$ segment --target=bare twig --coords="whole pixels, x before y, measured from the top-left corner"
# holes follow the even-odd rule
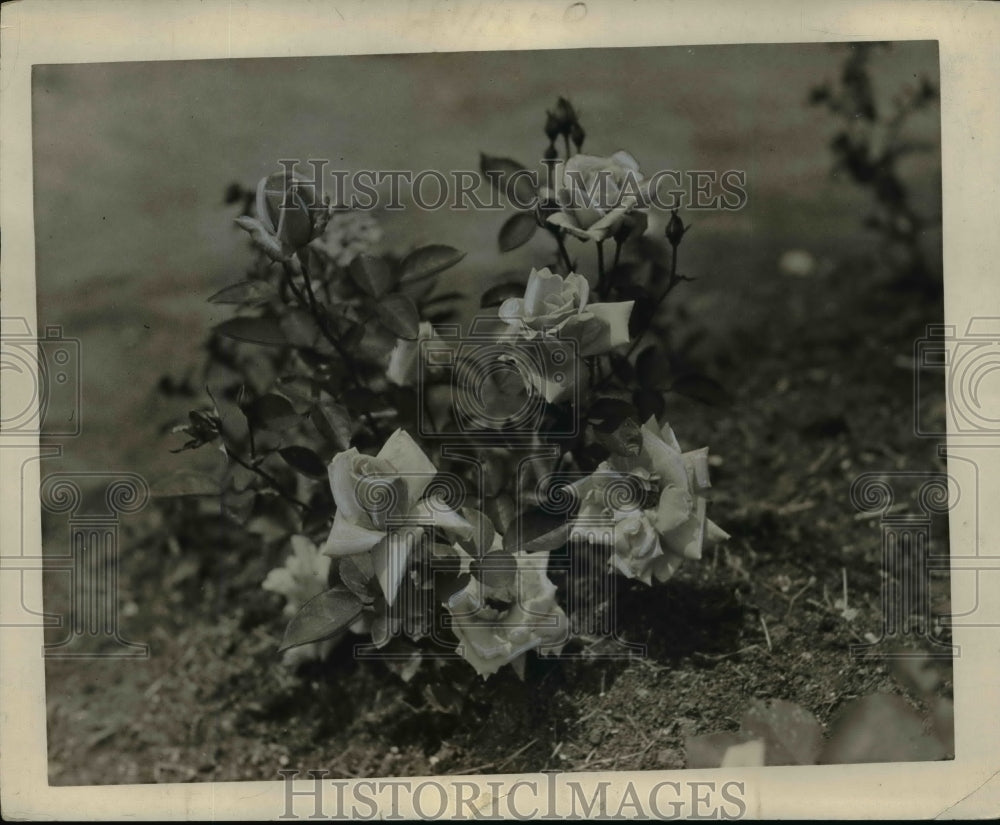
[[[763,614],[760,614],[759,617],[765,636],[768,652],[773,652],[772,644],[768,628],[765,620]]]

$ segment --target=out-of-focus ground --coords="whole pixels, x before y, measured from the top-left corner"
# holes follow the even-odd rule
[[[591,703],[602,712],[562,750],[561,767],[584,767],[585,753],[617,736],[615,767],[681,767],[680,731],[724,728],[747,696],[783,695],[808,704],[825,722],[840,696],[888,684],[884,671],[852,671],[845,646],[878,624],[878,535],[854,520],[847,496],[851,475],[864,466],[931,468],[933,450],[911,438],[910,376],[892,360],[908,356],[923,324],[940,320],[940,303],[873,287],[866,270],[837,268],[874,250],[874,238],[860,227],[869,196],[830,172],[829,140],[838,126],[827,112],[804,105],[811,86],[837,74],[844,52],[821,44],[57,66],[35,67],[33,122],[39,326],[58,324],[81,343],[82,433],[42,470],[135,471],[150,480],[205,459],[196,453],[171,454],[161,426],[187,409],[155,392],[160,374],[182,375],[196,363],[207,328],[230,314],[204,299],[242,276],[250,254],[221,197],[230,181],[252,184],[284,158],[325,159],[336,169],[477,169],[480,151],[533,163],[544,147],[544,111],[562,94],[573,100],[588,133],[584,151],[604,155],[625,147],[647,170],[745,170],[749,203],[741,211],[686,213],[696,227],[684,241],[684,269],[700,279],[675,293],[712,342],[706,353],[738,403],[728,412],[681,404],[675,425],[684,446],[707,444],[724,457],[712,516],[738,537],[722,559],[669,588],[680,611],[672,627],[692,629],[650,665],[607,671],[576,665],[551,677],[553,717],[581,720]],[[541,723],[515,701],[519,683],[503,679],[505,722],[479,739],[451,718],[443,725],[408,717],[401,687],[386,687],[386,706],[329,713],[312,702],[357,702],[351,691],[379,693],[379,677],[357,664],[321,682],[285,684],[272,654],[274,621],[243,609],[271,560],[256,559],[237,571],[213,560],[212,582],[189,556],[158,559],[133,536],[122,555],[127,638],[152,634],[149,662],[54,662],[48,668],[51,779],[59,784],[271,777],[279,766],[314,768],[334,742],[362,750],[350,771],[417,773],[501,763]],[[754,582],[819,579],[835,588],[846,564],[870,594],[862,626],[846,628],[819,611],[783,628],[796,665],[722,659],[723,673],[688,664],[683,652],[723,652],[759,627],[756,612],[746,624],[724,595],[751,570]],[[381,215],[387,248],[400,251],[425,242],[450,244],[469,253],[448,284],[476,294],[502,270],[529,266],[549,251],[542,236],[511,255],[498,254],[495,235],[505,213],[411,209]],[[937,70],[934,43],[911,43],[877,55],[872,64],[878,88],[893,91]],[[913,155],[903,168],[921,212],[940,213],[940,161],[934,152]],[[544,741],[502,767],[537,771],[567,728],[539,734]],[[778,261],[789,249],[809,252],[817,265],[801,278],[779,271]],[[913,139],[939,142],[936,107],[909,124]],[[386,713],[405,757],[380,763]],[[771,610],[772,628],[791,615],[774,593],[759,596],[753,610]],[[46,534],[47,552],[58,548],[66,528],[56,519]],[[700,582],[720,601],[703,605],[684,587]],[[630,701],[639,707],[614,724],[601,722]],[[668,731],[651,746],[643,731]],[[655,605],[637,595],[640,616]],[[779,510],[794,498],[802,509]]]

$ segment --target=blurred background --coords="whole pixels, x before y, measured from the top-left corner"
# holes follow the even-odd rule
[[[210,325],[229,317],[230,309],[205,303],[215,290],[241,279],[250,257],[244,234],[232,224],[237,208],[223,205],[223,192],[232,181],[251,186],[284,158],[329,160],[327,169],[477,170],[480,153],[512,157],[533,168],[546,144],[542,128],[546,111],[563,94],[575,104],[588,135],[583,152],[604,155],[627,148],[649,175],[660,169],[746,171],[748,203],[740,212],[689,212],[683,216],[697,227],[685,247],[683,268],[701,280],[689,290],[687,307],[713,334],[782,322],[770,304],[756,300],[764,284],[784,277],[778,263],[788,251],[805,251],[821,273],[827,260],[862,253],[878,239],[860,226],[871,196],[832,171],[829,141],[841,125],[827,111],[805,104],[814,85],[837,78],[847,48],[828,44],[719,46],[35,66],[33,82],[34,185],[39,326],[61,324],[65,336],[81,339],[83,432],[50,468],[132,470],[151,478],[191,464],[192,454],[172,456],[161,426],[186,408],[173,408],[154,389],[161,374],[182,375],[198,362],[198,348]],[[386,250],[404,252],[418,243],[445,243],[469,252],[444,285],[477,293],[502,271],[531,265],[552,245],[541,232],[525,248],[500,256],[495,234],[509,212],[408,209],[380,214]],[[892,94],[924,72],[936,77],[936,43],[896,43],[871,58],[879,89]],[[934,218],[940,211],[940,155],[934,152],[909,154],[901,165],[917,205]],[[938,110],[931,106],[906,124],[913,139],[938,144]]]

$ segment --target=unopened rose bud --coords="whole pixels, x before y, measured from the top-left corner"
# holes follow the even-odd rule
[[[681,240],[687,229],[677,214],[676,210],[672,210],[672,216],[666,227],[665,232],[666,237],[671,246],[676,247],[680,244]]]
[[[573,143],[577,150],[580,151],[585,139],[585,132],[578,122],[574,121],[571,127],[570,136]]]
[[[280,207],[280,216],[277,231],[279,240],[293,249],[301,248],[312,240],[314,223],[310,208],[302,196],[300,188],[293,185],[288,191],[287,202]]]
[[[232,183],[225,189],[224,202],[227,205],[235,203],[244,197],[244,188],[238,183]]]
[[[560,123],[558,117],[552,112],[550,111],[546,113],[547,115],[544,130],[547,137],[552,142],[557,138],[560,133]]]
[[[577,116],[570,102],[561,96],[558,100],[554,113],[553,112],[559,134],[569,135],[573,125],[577,120]]]

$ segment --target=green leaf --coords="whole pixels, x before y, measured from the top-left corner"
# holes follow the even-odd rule
[[[334,402],[326,402],[314,406],[310,412],[310,418],[317,429],[329,445],[340,451],[349,450],[353,429],[351,417],[346,408]]]
[[[785,765],[814,765],[818,759],[822,744],[822,730],[819,722],[811,712],[792,702],[778,699],[772,699],[766,702],[754,699],[743,715],[741,723],[741,730],[765,741],[766,765],[772,766]]]
[[[248,280],[225,287],[207,299],[209,303],[224,304],[237,304],[247,306],[255,306],[265,304],[277,297],[277,290],[269,281],[261,280]]]
[[[696,373],[687,373],[674,381],[670,388],[671,391],[702,402],[712,406],[725,406],[731,403],[731,396],[718,382],[704,375]]]
[[[425,309],[437,305],[461,300],[466,297],[465,293],[457,291],[451,291],[440,293],[421,302],[421,306]]]
[[[518,208],[525,209],[529,208],[536,198],[536,192],[530,176],[523,165],[509,158],[494,157],[481,154],[480,159],[480,172],[489,180],[491,185],[505,196],[509,202]]]
[[[156,497],[207,496],[217,495],[221,493],[219,481],[208,473],[187,469],[179,469],[151,485],[151,496]]]
[[[569,525],[564,516],[547,513],[541,510],[530,510],[516,516],[507,526],[503,538],[503,549],[509,552],[523,551],[529,553],[543,552],[556,549],[564,545],[568,539]]]
[[[355,257],[349,267],[351,277],[362,291],[377,299],[382,297],[395,284],[395,279],[387,262],[383,259],[373,255],[362,253]]]
[[[215,326],[214,331],[219,334],[233,339],[245,342],[271,346],[286,346],[288,342],[277,321],[272,319],[260,318],[239,317],[230,319]]]
[[[437,274],[457,264],[465,257],[466,253],[446,245],[430,245],[415,250],[405,257],[401,265],[401,283],[407,283],[424,279]]]
[[[324,351],[328,356],[333,350],[324,337],[318,323],[312,314],[303,309],[295,307],[289,310],[281,320],[280,324],[283,333],[290,344],[299,348],[310,348]]]
[[[363,603],[373,603],[377,594],[377,585],[374,581],[375,576],[374,569],[370,554],[362,553],[340,557],[338,569],[342,581]]]
[[[297,424],[300,419],[290,402],[285,397],[270,393],[259,397],[250,403],[246,409],[247,417],[255,427],[265,428],[277,431],[289,429]]]
[[[278,450],[281,457],[294,469],[304,475],[314,478],[327,478],[327,467],[320,456],[312,450],[306,447],[298,445],[292,445]]]
[[[376,312],[381,323],[397,337],[415,341],[418,337],[420,318],[417,308],[411,299],[399,293],[394,293],[384,297],[376,305]]]
[[[936,738],[924,733],[922,720],[902,697],[885,694],[873,694],[854,700],[847,705],[834,721],[830,738],[819,759],[820,764],[926,761],[942,759],[947,755],[944,745]]]
[[[482,558],[474,558],[470,565],[470,573],[485,586],[502,590],[513,589],[516,583],[517,562],[511,552],[505,549],[485,554]]]
[[[538,227],[534,214],[527,212],[521,212],[510,217],[502,226],[499,232],[498,241],[500,252],[506,252],[511,251],[527,243],[534,235]]]
[[[345,587],[335,587],[330,590],[320,594],[309,600],[288,624],[279,652],[302,645],[327,639],[347,628],[362,613],[363,603],[355,594]]]
[[[509,298],[518,298],[523,297],[526,286],[526,283],[509,282],[494,286],[486,290],[481,297],[480,304],[480,308],[487,308],[500,305]]]

